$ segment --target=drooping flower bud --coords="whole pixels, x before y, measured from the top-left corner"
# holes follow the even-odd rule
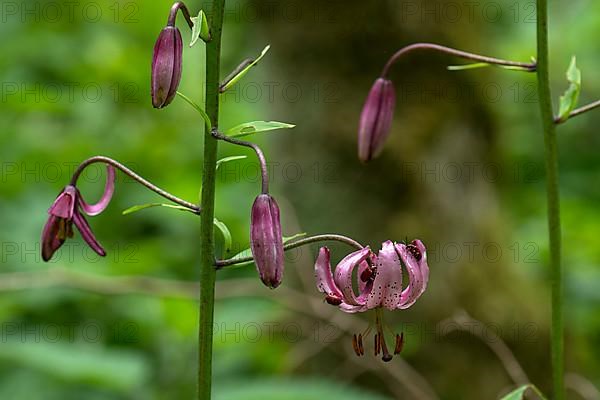
[[[174,26],[168,25],[161,32],[155,44],[152,63],[152,79],[151,86],[152,102],[154,107],[159,109],[169,105],[175,96],[180,82],[182,71],[182,58],[183,44],[181,34],[178,28]]]
[[[379,155],[382,149],[386,139],[389,134],[392,122],[396,98],[395,97],[395,92],[392,81],[382,78],[378,78],[371,89],[364,106],[360,118],[358,138],[358,151],[359,159],[363,162],[367,162]]]
[[[283,276],[284,266],[284,258],[283,241],[281,228],[279,207],[273,198],[267,194],[261,194],[256,199],[253,205],[251,215],[251,230],[250,234],[251,244],[251,250],[261,279],[265,285],[273,289],[280,285]]]

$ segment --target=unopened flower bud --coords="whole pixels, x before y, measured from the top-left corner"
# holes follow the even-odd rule
[[[151,85],[152,103],[155,108],[162,108],[170,104],[176,94],[181,79],[182,69],[182,58],[183,44],[181,34],[178,28],[174,26],[168,25],[161,32],[155,44],[152,63],[152,80]]]
[[[392,81],[382,78],[378,78],[375,82],[368,96],[362,111],[360,119],[358,139],[358,151],[359,159],[363,162],[367,162],[379,155],[382,149],[386,139],[389,134],[393,118],[395,103],[395,92]]]
[[[252,207],[251,220],[251,230],[250,234],[251,242],[251,250],[261,279],[265,285],[271,288],[275,288],[280,285],[283,276],[284,264],[284,258],[283,241],[281,228],[279,207],[273,198],[267,194],[261,194],[256,199]]]

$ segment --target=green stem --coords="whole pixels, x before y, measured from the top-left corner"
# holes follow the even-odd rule
[[[537,43],[538,63],[537,67],[539,102],[543,121],[547,188],[548,217],[552,302],[551,346],[554,398],[556,400],[561,400],[565,399],[564,384],[564,356],[563,277],[561,261],[561,238],[558,157],[556,134],[553,113],[549,74],[548,39],[548,13],[547,0],[537,0]]]
[[[202,206],[200,242],[201,252],[199,326],[198,375],[197,399],[202,400],[209,400],[211,395],[213,336],[214,309],[216,271],[214,267],[215,255],[213,226],[215,198],[216,169],[218,142],[211,134],[211,130],[204,130],[204,163],[202,185]],[[205,110],[210,120],[217,128],[219,119],[219,96],[221,40],[225,0],[213,0],[212,5],[211,32],[212,38],[206,45],[206,84]]]

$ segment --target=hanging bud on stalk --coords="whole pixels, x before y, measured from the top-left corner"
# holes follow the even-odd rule
[[[267,194],[261,194],[256,199],[253,205],[251,215],[251,230],[250,234],[251,244],[251,250],[261,279],[265,285],[273,289],[279,286],[282,280],[284,267],[284,254],[282,233],[281,228],[279,207],[273,198]]]
[[[152,83],[151,90],[153,107],[160,109],[170,104],[176,94],[180,82],[182,71],[182,54],[183,44],[181,34],[178,28],[174,26],[167,26],[161,32],[155,44],[152,65]]]
[[[360,118],[358,138],[358,151],[359,159],[363,162],[367,162],[379,155],[382,149],[391,127],[395,105],[395,91],[392,82],[383,78],[378,78],[371,89],[364,106]]]
[[[169,105],[175,96],[181,79],[182,71],[182,63],[183,43],[180,31],[175,25],[177,13],[181,11],[190,29],[194,26],[187,8],[183,2],[175,2],[171,8],[167,25],[161,32],[155,44],[152,63],[152,68],[151,91],[153,106],[160,109]]]

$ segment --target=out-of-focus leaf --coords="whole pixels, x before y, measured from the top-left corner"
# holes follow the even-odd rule
[[[339,383],[316,379],[299,379],[289,380],[261,379],[257,381],[232,382],[216,385],[220,389],[215,390],[214,397],[215,400],[237,399],[242,400],[318,400],[334,398],[342,398],[345,400],[385,400],[386,398],[376,394],[357,388],[351,386],[347,383]]]
[[[567,79],[569,83],[569,87],[560,98],[560,103],[558,119],[562,122],[567,120],[570,114],[575,108],[578,102],[581,89],[581,72],[576,65],[576,57],[573,56],[566,74]]]
[[[35,369],[69,382],[85,384],[91,384],[126,392],[139,386],[149,378],[149,371],[145,359],[137,354],[121,350],[113,350],[94,344],[76,344],[36,342],[35,341],[21,342],[14,341],[0,346],[0,359],[4,365],[20,365]],[[88,331],[97,334],[98,330],[94,329]]]
[[[281,129],[290,129],[295,127],[295,125],[287,123],[275,121],[252,121],[254,122],[249,122],[238,125],[229,129],[225,133],[225,135],[233,137],[242,137],[247,136],[261,132],[276,130]]]
[[[270,45],[267,45],[263,50],[258,58],[257,58],[251,63],[243,69],[235,76],[224,85],[219,91],[224,92],[237,83],[244,75],[248,73],[251,68],[258,64],[258,63],[266,54],[270,50]]]
[[[540,397],[538,398],[545,400],[545,398],[541,393],[535,386],[531,384],[527,384],[518,388],[501,398],[501,400],[520,400],[524,399],[524,396],[526,392],[530,389]]]

